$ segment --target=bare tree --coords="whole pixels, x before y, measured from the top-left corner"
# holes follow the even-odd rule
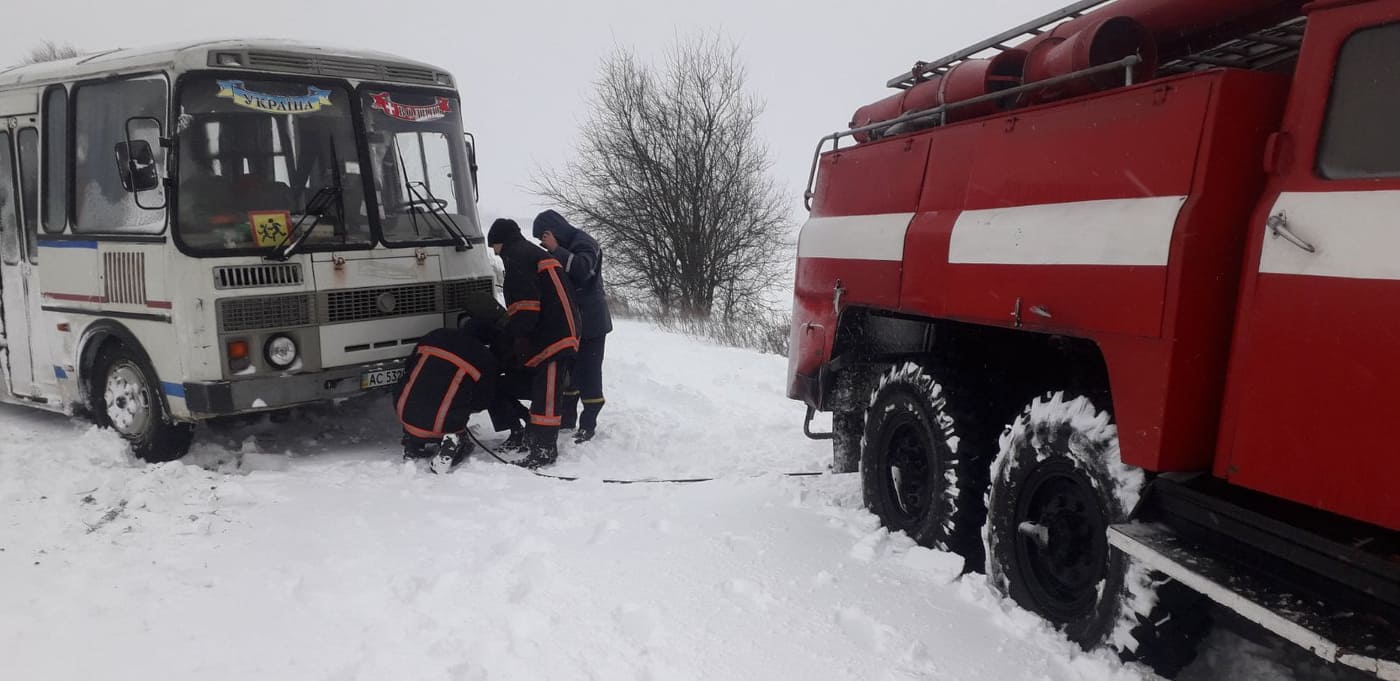
[[[547,171],[536,177],[534,191],[585,222],[603,237],[610,285],[655,303],[665,313],[704,319],[716,314],[728,319],[767,307],[765,296],[781,276],[781,265],[788,257],[786,200],[769,175],[771,164],[767,148],[757,136],[756,122],[763,109],[762,101],[745,91],[746,72],[733,45],[712,34],[679,40],[660,71],[642,62],[634,52],[620,50],[605,58],[574,158],[563,170]]]
[[[66,43],[59,43],[46,39],[36,46],[30,49],[22,63],[27,64],[34,64],[77,57],[82,55],[73,45]]]

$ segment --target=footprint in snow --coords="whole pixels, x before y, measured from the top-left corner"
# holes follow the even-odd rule
[[[731,579],[723,585],[724,592],[737,600],[743,605],[761,611],[765,611],[777,601],[762,584],[743,579]]]
[[[593,545],[597,545],[604,542],[608,539],[622,527],[621,522],[615,519],[609,519],[604,522],[600,523],[594,528],[593,532],[588,540],[588,544]]]
[[[834,618],[841,630],[856,643],[866,649],[878,653],[882,653],[888,650],[897,633],[893,628],[875,619],[858,608],[841,607],[836,609]]]
[[[659,638],[659,629],[658,620],[653,608],[646,607],[632,603],[627,603],[620,606],[613,611],[612,616],[619,629],[626,638],[639,646],[650,647],[657,645]]]

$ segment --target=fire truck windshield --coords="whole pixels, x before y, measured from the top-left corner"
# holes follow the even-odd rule
[[[384,243],[392,247],[429,244],[453,244],[458,232],[469,238],[481,235],[475,220],[463,129],[456,98],[433,94],[381,89],[365,85],[362,100]]]
[[[267,80],[220,74],[190,77],[181,83],[176,142],[178,148],[177,237],[186,249],[197,254],[224,255],[267,251],[284,244],[287,236],[318,192],[328,187],[337,188],[335,205],[318,215],[319,227],[308,234],[298,250],[321,250],[372,246],[373,239],[365,202],[349,94],[343,86],[303,81]]]

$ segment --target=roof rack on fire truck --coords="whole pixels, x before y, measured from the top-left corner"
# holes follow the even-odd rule
[[[1272,27],[1234,39],[1208,49],[1178,57],[1161,65],[1158,69],[1158,75],[1174,75],[1195,70],[1219,67],[1227,67],[1266,71],[1274,67],[1287,64],[1296,59],[1301,48],[1307,17],[1300,16],[1290,19]]]
[[[905,89],[931,77],[944,75],[954,66],[961,62],[974,58],[990,50],[1003,51],[1011,49],[1015,45],[1007,44],[1019,38],[1029,39],[1041,35],[1060,22],[1079,18],[1089,11],[1113,1],[1109,0],[1080,0],[1080,1],[1011,29],[939,59],[929,62],[919,62],[910,70],[896,76],[887,81],[887,87]]]

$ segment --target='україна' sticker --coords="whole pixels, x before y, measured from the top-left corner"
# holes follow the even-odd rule
[[[423,105],[408,105],[393,101],[390,94],[386,92],[370,92],[372,109],[380,111],[393,118],[409,122],[428,122],[443,119],[451,110],[451,103],[450,99],[438,96],[433,104]]]
[[[298,114],[315,112],[326,106],[332,106],[330,90],[307,86],[307,95],[277,95],[259,92],[246,88],[242,80],[218,80],[217,84],[219,88],[218,97],[231,99],[236,105],[267,113],[284,114]]]

